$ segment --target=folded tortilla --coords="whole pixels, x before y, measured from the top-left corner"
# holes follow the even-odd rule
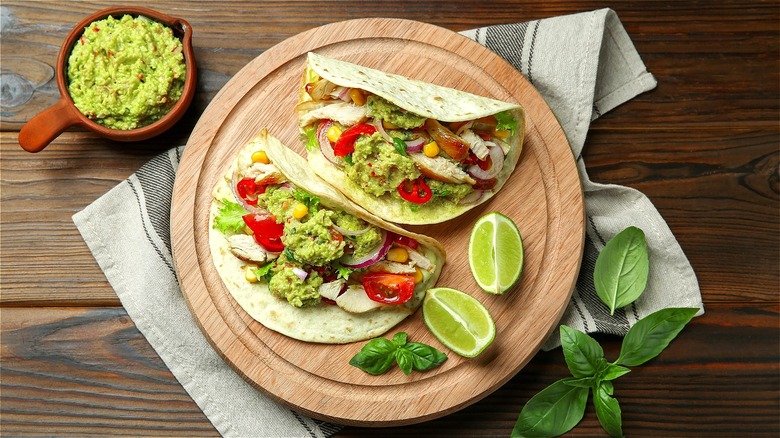
[[[388,221],[405,224],[428,224],[442,222],[456,217],[486,201],[498,192],[513,172],[520,157],[525,131],[524,110],[519,104],[500,101],[322,56],[309,52],[299,94],[299,124],[307,146],[308,160],[314,172],[368,211]],[[475,194],[459,198],[446,196],[447,190],[434,191],[433,199],[424,203],[413,203],[395,193],[396,187],[388,187],[388,192],[378,196],[365,190],[358,181],[347,176],[351,164],[322,150],[322,136],[316,137],[316,129],[323,120],[331,119],[344,128],[357,123],[369,123],[377,127],[376,121],[366,117],[366,111],[359,102],[350,99],[348,91],[352,89],[361,90],[363,96],[377,96],[409,113],[436,121],[442,126],[455,130],[465,122],[488,119],[497,115],[510,115],[517,124],[511,135],[500,138],[470,130],[469,125],[458,137],[484,160],[487,151],[483,137],[488,137],[488,145],[500,147],[503,158],[499,167],[489,177],[462,158],[455,159],[443,152],[433,159],[420,152],[408,154],[427,182],[431,179],[472,185]],[[336,86],[329,96],[312,98],[312,86],[323,78]],[[483,175],[484,181],[473,177],[477,174]]]
[[[209,238],[212,257],[217,271],[224,284],[238,304],[253,318],[268,328],[295,339],[310,342],[340,344],[373,338],[383,334],[415,311],[421,304],[427,289],[433,286],[438,278],[445,260],[445,250],[439,242],[429,237],[409,232],[375,217],[354,204],[315,175],[308,167],[304,158],[290,150],[278,140],[264,130],[241,150],[235,160],[214,187],[210,215]],[[350,313],[338,306],[324,302],[309,307],[296,307],[271,292],[267,282],[262,278],[256,282],[249,282],[245,277],[246,266],[251,263],[239,258],[232,252],[228,239],[233,233],[224,233],[214,227],[215,219],[226,200],[235,202],[236,196],[232,188],[232,180],[238,168],[252,162],[252,153],[264,149],[272,164],[280,171],[287,183],[320,198],[320,206],[333,210],[346,212],[384,230],[416,240],[420,244],[416,251],[432,263],[432,268],[423,272],[423,280],[415,286],[413,297],[404,304],[390,305],[383,304],[379,308],[360,313]]]

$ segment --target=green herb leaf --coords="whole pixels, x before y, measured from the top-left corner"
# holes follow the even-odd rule
[[[393,144],[394,148],[398,151],[398,153],[404,156],[407,156],[406,145],[406,144],[402,139],[395,137],[393,137]]]
[[[344,267],[339,264],[336,264],[337,275],[337,279],[341,279],[348,280],[350,276],[356,269]]]
[[[298,201],[306,205],[309,211],[308,214],[312,215],[316,214],[319,208],[320,198],[305,191],[300,189],[295,189],[292,193],[293,197]]]
[[[225,234],[229,232],[238,233],[242,231],[246,225],[243,219],[243,215],[250,214],[240,204],[224,199],[221,201],[223,205],[219,210],[214,219],[214,228],[218,229]]]
[[[348,363],[372,375],[380,375],[387,371],[393,364],[396,359],[396,351],[398,347],[389,340],[381,337],[370,340]]]
[[[590,377],[576,378],[566,378],[562,380],[565,384],[572,386],[584,388],[595,388],[600,381],[599,376],[588,376]]]
[[[392,341],[395,345],[399,347],[403,347],[407,342],[407,333],[403,332],[399,332],[393,336],[393,340]]]
[[[695,308],[669,308],[660,310],[641,319],[628,331],[622,343],[620,355],[614,364],[629,366],[640,365],[655,357],[662,352],[699,310]]]
[[[616,379],[630,372],[631,370],[622,366],[614,364],[608,364],[608,366],[605,370],[600,373],[599,380],[604,381],[608,381]]]
[[[637,299],[645,289],[647,281],[649,268],[648,251],[644,233],[641,229],[634,227],[628,227],[612,238],[602,250],[597,259],[594,270],[594,283],[596,291],[601,300],[610,308],[610,312],[613,316],[615,309],[624,307]]]
[[[510,130],[511,135],[515,135],[517,131],[518,121],[512,117],[511,113],[507,110],[508,111],[503,111],[496,114],[495,115],[497,122],[496,130]]]
[[[421,343],[408,343],[403,347],[412,354],[412,363],[414,370],[421,371],[425,371],[439,366],[447,360],[447,355],[431,346]]]
[[[295,256],[293,252],[290,248],[286,247],[285,248],[282,252],[286,259],[294,263],[301,264],[295,257]]]
[[[312,125],[308,127],[304,130],[305,141],[304,139],[305,146],[308,151],[312,151],[317,149],[320,147],[319,142],[317,138],[317,127]]]
[[[549,437],[561,435],[572,429],[583,417],[587,402],[589,389],[566,384],[563,380],[559,380],[541,391],[529,400],[522,409],[510,437]]]
[[[560,335],[564,356],[569,369],[573,376],[577,378],[581,378],[593,376],[601,369],[606,368],[607,364],[602,347],[590,336],[578,330],[572,328],[565,325],[560,325]]]
[[[611,382],[606,381],[601,383],[594,391],[593,399],[596,413],[600,423],[606,432],[613,437],[623,437],[622,426],[622,415],[618,400],[612,397],[614,389]]]
[[[268,282],[272,276],[271,270],[275,264],[275,262],[271,262],[264,265],[257,269],[253,270],[254,273],[257,278],[264,278]]]
[[[395,358],[402,372],[407,375],[411,374],[413,367],[413,363],[412,352],[404,348],[398,348],[396,351]]]
[[[351,153],[344,156],[344,159],[347,165],[351,166],[354,165],[352,154]]]

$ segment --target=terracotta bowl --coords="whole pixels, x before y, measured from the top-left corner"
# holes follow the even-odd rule
[[[81,126],[108,139],[125,142],[140,141],[159,135],[174,125],[185,113],[193,98],[197,79],[194,55],[191,42],[192,30],[188,22],[182,19],[171,17],[150,9],[138,7],[123,6],[101,10],[85,18],[72,29],[61,47],[56,64],[56,79],[61,98],[57,103],[34,117],[24,125],[19,134],[19,142],[22,148],[30,152],[37,152],[45,148],[48,144],[69,127]],[[126,14],[137,16],[142,15],[159,22],[171,28],[174,34],[182,40],[186,72],[184,85],[181,97],[165,116],[153,123],[140,128],[129,130],[110,129],[91,120],[78,110],[68,92],[67,67],[68,59],[72,48],[90,23],[112,16],[118,18]]]

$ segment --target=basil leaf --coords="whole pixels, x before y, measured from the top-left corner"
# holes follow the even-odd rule
[[[388,339],[382,338],[375,338],[367,343],[348,363],[372,375],[378,375],[387,371],[393,364],[396,357],[395,352],[398,347]]]
[[[565,325],[560,325],[560,335],[564,356],[569,369],[573,376],[577,378],[589,377],[594,375],[598,372],[600,368],[605,368],[607,363],[604,357],[604,353],[602,347],[590,336],[578,330],[572,328]]]
[[[599,298],[610,308],[610,312],[613,316],[615,309],[624,307],[637,299],[645,289],[649,270],[649,263],[647,245],[643,231],[635,227],[628,227],[612,238],[601,251],[597,259],[594,270],[594,285]]]
[[[412,372],[413,366],[413,360],[411,351],[404,348],[398,348],[395,353],[395,357],[396,361],[404,374],[408,375]]]
[[[425,371],[439,366],[447,360],[447,355],[431,346],[420,343],[409,343],[404,346],[404,348],[411,353],[413,369],[419,371]]]
[[[407,342],[407,333],[403,332],[399,332],[394,335],[392,341],[395,345],[399,347],[403,347]]]
[[[614,389],[612,383],[607,381],[600,383],[594,391],[593,399],[596,413],[600,423],[606,432],[613,437],[623,437],[622,426],[622,415],[618,400],[612,397]]]
[[[566,378],[562,380],[565,384],[572,386],[584,388],[589,388],[596,387],[600,380],[597,376],[588,376],[590,377],[576,378]]]
[[[614,364],[608,364],[608,367],[602,372],[600,376],[600,380],[605,381],[613,380],[618,378],[630,372],[631,370],[622,366]]]
[[[580,422],[584,414],[587,402],[589,390],[585,388],[567,385],[563,380],[559,380],[541,391],[529,400],[522,409],[512,432],[511,437],[548,437],[560,435],[570,430]]]
[[[695,308],[669,308],[660,310],[641,319],[628,331],[622,343],[620,355],[614,364],[629,366],[640,365],[655,357],[662,352],[699,310]]]
[[[396,149],[398,153],[404,156],[407,156],[407,149],[406,151],[407,145],[402,139],[395,137],[392,138],[394,148]]]

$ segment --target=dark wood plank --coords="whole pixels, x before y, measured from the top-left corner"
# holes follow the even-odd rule
[[[38,434],[42,431],[57,436],[96,434],[195,436],[216,435],[215,430],[170,373],[121,308],[4,308],[2,322],[1,381],[3,421],[0,430],[5,435]],[[710,304],[705,315],[694,320],[659,357],[615,381],[615,392],[623,408],[624,430],[628,436],[776,436],[780,431],[777,420],[780,379],[775,348],[780,340],[777,304]],[[508,436],[524,403],[539,390],[568,374],[560,349],[537,355],[523,371],[490,396],[452,415],[421,424],[398,428],[378,429],[346,428],[336,436]],[[593,410],[589,408],[582,423],[572,432],[572,436],[603,435]],[[620,338],[597,335],[611,361],[619,352]]]
[[[191,7],[187,2],[169,2],[157,8],[162,12],[187,19],[192,25],[200,78],[191,123],[229,78],[263,51],[286,38],[319,25],[360,17],[398,17],[428,22],[459,31],[490,24],[518,22],[608,7],[616,10],[651,72],[659,79],[659,87],[650,94],[640,97],[627,109],[607,115],[611,127],[628,126],[665,129],[669,124],[716,127],[743,125],[776,127],[776,115],[780,106],[780,73],[776,67],[779,46],[780,8],[776,2],[756,2],[748,4],[734,0],[709,3],[705,12],[696,2],[562,2],[558,1],[500,2],[425,2],[405,0],[357,5],[351,2],[222,2]],[[30,58],[49,66],[54,65],[59,48],[70,28],[86,15],[108,5],[100,2],[6,1],[3,10],[4,28],[2,59]],[[0,124],[1,130],[18,130],[27,119],[59,99],[55,84],[42,85],[27,105],[5,112]]]

